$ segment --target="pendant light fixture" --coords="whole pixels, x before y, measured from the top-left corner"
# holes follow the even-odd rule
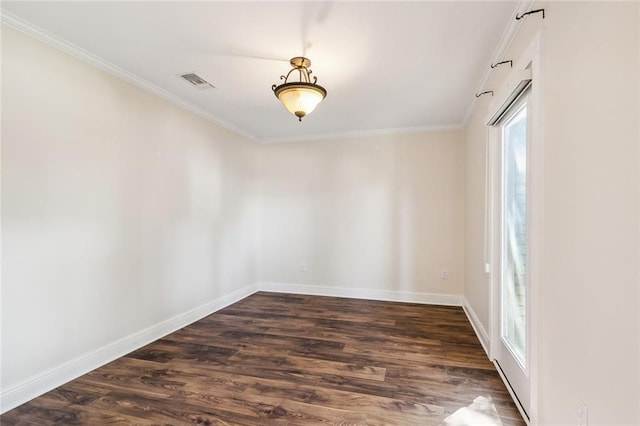
[[[314,110],[317,105],[324,99],[327,93],[323,87],[317,84],[317,77],[313,77],[312,83],[309,75],[313,72],[309,69],[311,62],[308,58],[302,57],[294,57],[289,61],[293,68],[285,75],[279,78],[285,82],[277,86],[275,84],[271,87],[276,97],[282,102],[288,111],[298,117],[299,121]],[[290,82],[289,78],[294,71],[298,71],[299,81]]]

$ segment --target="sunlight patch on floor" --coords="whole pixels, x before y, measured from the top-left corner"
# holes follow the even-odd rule
[[[490,398],[479,396],[468,406],[459,409],[449,416],[445,418],[441,425],[444,426],[503,426],[495,406]]]

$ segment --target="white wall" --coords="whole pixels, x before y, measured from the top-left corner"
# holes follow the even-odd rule
[[[544,150],[543,169],[537,171],[544,184],[542,251],[538,297],[538,425],[577,425],[577,401],[582,400],[588,405],[590,425],[640,425],[640,338],[639,297],[640,279],[638,271],[640,214],[637,197],[640,189],[638,172],[639,120],[639,3],[589,2],[551,2],[532,6],[546,8],[547,19],[528,17],[505,58],[516,60],[535,32],[542,27],[545,38],[543,57],[545,62],[543,103],[544,115]],[[488,328],[488,282],[482,271],[482,221],[475,216],[484,201],[469,187],[466,196],[466,271],[465,295],[485,327]],[[477,180],[484,177],[484,120],[488,113],[486,101],[479,101],[467,128],[466,145],[466,183],[478,190]],[[488,88],[498,89],[505,73],[496,73]]]
[[[489,333],[490,310],[489,275],[484,273],[485,251],[484,229],[485,225],[485,196],[486,136],[484,114],[491,97],[483,96],[478,100],[467,126],[465,134],[465,184],[464,203],[465,213],[464,217],[465,261],[465,271],[464,296],[486,333]]]
[[[463,259],[463,132],[451,131],[351,139],[299,142],[263,146],[261,156],[260,252],[259,275],[263,282],[310,286],[331,287],[331,292],[354,296],[389,298],[407,293],[419,293],[415,297],[433,294],[461,296],[464,276]],[[442,269],[448,269],[449,278],[444,280],[439,277]]]
[[[638,272],[638,205],[632,194],[638,194],[638,88],[640,72],[638,65],[638,2],[622,4],[592,3],[575,6],[556,4],[550,6],[545,104],[546,121],[545,134],[545,254],[542,280],[546,285],[541,289],[540,376],[541,420],[564,422],[574,420],[575,408],[570,405],[574,398],[581,397],[589,406],[591,424],[640,424],[637,408],[640,401],[640,384],[638,380],[640,356],[638,336],[639,318],[638,294],[640,287]]]
[[[226,297],[255,283],[257,209],[256,184],[258,146],[76,59],[7,27],[2,27],[2,393],[8,391],[126,337]]]

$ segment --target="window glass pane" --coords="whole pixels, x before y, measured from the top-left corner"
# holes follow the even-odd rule
[[[526,363],[526,288],[527,220],[526,213],[527,209],[526,176],[527,154],[527,111],[525,103],[516,113],[505,122],[503,129],[503,160],[504,164],[503,189],[503,225],[503,259],[502,310],[502,336],[505,342],[517,360],[525,367]]]

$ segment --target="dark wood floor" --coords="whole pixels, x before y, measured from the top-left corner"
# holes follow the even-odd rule
[[[140,424],[263,425],[267,424],[456,425],[525,425],[493,366],[489,362],[461,308],[310,296],[257,293],[204,319],[62,386],[0,416],[1,425],[89,424]]]

